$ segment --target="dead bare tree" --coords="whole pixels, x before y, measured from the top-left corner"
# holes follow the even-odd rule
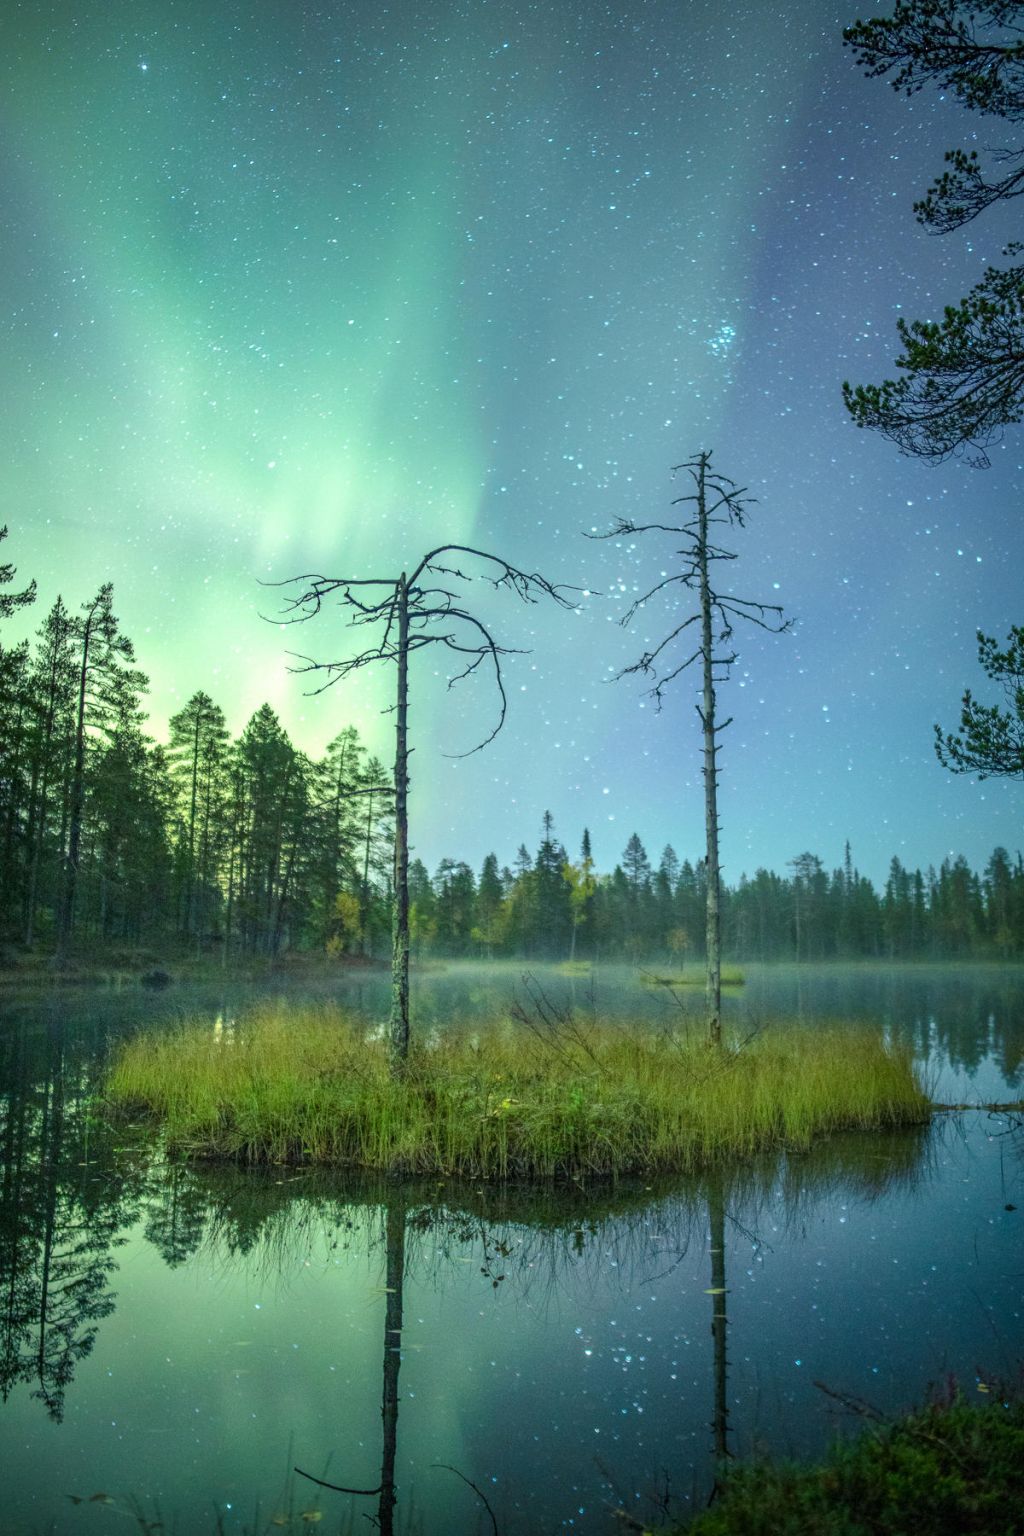
[[[330,577],[308,573],[281,585],[300,587],[285,609],[292,623],[316,617],[328,600],[335,600],[347,613],[348,628],[378,628],[374,642],[347,659],[325,662],[302,656],[292,671],[326,673],[325,681],[311,692],[317,694],[359,670],[380,662],[394,663],[398,674],[395,701],[387,710],[395,715],[394,805],[395,821],[392,994],[389,1036],[390,1064],[395,1075],[402,1073],[409,1046],[408,761],[409,658],[428,645],[440,645],[459,658],[459,669],[447,679],[449,688],[484,668],[491,670],[499,701],[498,718],[491,732],[461,756],[468,756],[490,743],[504,725],[508,704],[502,669],[502,656],[523,652],[499,644],[486,624],[463,605],[459,585],[478,577],[497,589],[509,589],[527,604],[547,596],[566,609],[576,606],[566,594],[576,589],[554,584],[536,572],[528,573],[492,553],[464,545],[448,544],[431,549],[409,575],[404,571],[397,577]],[[479,563],[476,572],[461,569],[458,561]]]
[[[718,786],[718,737],[732,719],[717,720],[716,684],[726,681],[737,656],[731,645],[736,620],[743,620],[777,634],[790,629],[790,621],[783,619],[781,607],[722,593],[711,581],[713,563],[736,560],[736,554],[713,541],[710,531],[717,526],[744,527],[750,499],[733,481],[711,469],[711,452],[703,452],[673,468],[673,474],[684,472],[692,479],[693,492],[673,500],[672,505],[691,505],[695,513],[679,525],[642,524],[620,518],[608,532],[590,537],[608,538],[656,532],[683,537],[681,569],[664,577],[635,601],[620,621],[625,627],[653,598],[681,586],[697,593],[697,608],[673,627],[661,641],[616,676],[638,673],[655,678],[648,692],[660,711],[666,687],[693,664],[700,662],[702,683],[700,702],[695,706],[702,725],[706,844],[706,1018],[710,1043],[721,1043],[721,951]],[[699,626],[696,647],[676,664],[672,646],[694,626]]]

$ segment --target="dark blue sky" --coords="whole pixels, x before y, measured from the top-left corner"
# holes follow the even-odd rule
[[[1022,622],[1022,433],[1011,431],[986,472],[918,464],[848,423],[839,386],[891,373],[897,315],[926,318],[968,290],[1018,230],[1003,216],[937,240],[916,225],[911,208],[954,143],[988,144],[992,127],[930,94],[908,101],[860,75],[840,32],[858,13],[807,0],[774,6],[627,0],[617,3],[269,4],[113,3],[92,7],[24,0],[0,21],[4,112],[3,449],[11,555],[50,603],[59,589],[74,604],[112,577],[119,613],[152,680],[152,732],[198,687],[215,695],[236,731],[265,698],[312,752],[350,721],[386,755],[385,675],[306,699],[285,665],[286,644],[339,656],[349,640],[328,614],[298,637],[262,622],[275,600],[257,585],[308,570],[388,576],[440,541],[467,541],[596,592],[579,615],[481,598],[504,640],[533,654],[509,659],[510,720],[488,751],[457,763],[442,754],[472,746],[494,703],[483,687],[447,693],[426,657],[414,682],[413,841],[426,862],[535,845],[544,809],[571,850],[588,823],[600,868],[610,867],[635,828],[655,858],[668,840],[683,857],[701,855],[703,822],[694,685],[682,678],[659,717],[632,681],[605,681],[679,617],[652,607],[624,635],[615,621],[635,594],[671,566],[671,543],[584,540],[617,517],[666,520],[674,465],[702,447],[760,502],[737,542],[736,591],[782,604],[797,623],[792,637],[739,634],[740,661],[722,700],[735,719],[722,750],[725,878],[811,850],[837,866],[847,837],[861,870],[880,880],[892,854],[923,867],[957,851],[981,866],[994,845],[1021,846],[1021,787],[950,777],[932,755],[932,723],[956,724],[962,687],[979,683],[974,634]]]

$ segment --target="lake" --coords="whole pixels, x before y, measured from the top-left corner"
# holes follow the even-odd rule
[[[0,1443],[5,1532],[182,1531],[365,1530],[364,1514],[402,1533],[604,1531],[624,1528],[615,1510],[649,1522],[704,1505],[721,1452],[817,1454],[838,1426],[855,1427],[852,1398],[893,1413],[954,1376],[972,1398],[1024,1360],[1024,1138],[1014,1115],[967,1109],[905,1134],[834,1137],[811,1153],[694,1179],[566,1191],[400,1184],[279,1168],[260,1173],[167,1167],[149,1136],[110,1129],[89,1108],[110,1044],[127,1032],[195,1012],[217,1030],[241,1026],[257,988],[230,986],[146,995],[132,988],[4,1004],[1,1029],[3,1179],[0,1212]],[[970,1104],[1022,1096],[1024,971],[1021,967],[756,967],[725,1003],[726,1021],[747,1032],[782,1018],[844,1020],[910,1041],[937,1099]],[[414,978],[414,1029],[485,1028],[517,998],[528,1011],[541,991],[554,1005],[650,1025],[700,1024],[700,991],[659,987],[622,967],[571,977],[548,968],[456,966]],[[386,1011],[386,979],[361,973],[322,984],[375,1024]],[[361,1493],[320,1489],[294,1469]]]

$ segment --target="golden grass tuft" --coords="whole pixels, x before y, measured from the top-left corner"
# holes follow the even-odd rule
[[[472,1033],[458,1030],[414,1047],[402,1080],[390,1079],[384,1043],[333,1005],[293,1007],[277,1001],[263,1005],[227,1032],[192,1022],[158,1034],[141,1034],[121,1048],[106,1079],[107,1101],[120,1113],[147,1118],[162,1125],[169,1149],[197,1157],[259,1162],[324,1164],[382,1171],[494,1179],[683,1171],[780,1147],[805,1148],[814,1137],[843,1129],[892,1127],[925,1119],[929,1103],[915,1077],[909,1053],[860,1028],[774,1029],[739,1049],[715,1050],[680,1035],[652,1032],[650,1028],[568,1023],[554,1031],[497,1023]]]

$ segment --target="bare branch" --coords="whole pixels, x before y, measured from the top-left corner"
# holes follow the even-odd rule
[[[649,696],[660,699],[665,685],[689,668],[694,662],[703,656],[703,647],[698,647],[693,653],[669,672],[661,677],[652,688],[648,690]],[[641,667],[639,663],[624,671],[653,671],[652,667]]]
[[[606,533],[585,532],[584,537],[596,541],[618,536],[637,535],[653,531],[684,535],[689,533],[692,525],[667,525],[655,523],[642,525],[619,518]],[[680,498],[684,500],[692,500],[695,498]]]
[[[686,574],[682,573],[667,577],[634,601],[624,615],[620,618],[619,623],[622,627],[626,627],[632,620],[638,610],[642,607],[662,590],[674,584],[686,584]]]
[[[444,1463],[436,1463],[431,1466],[441,1469],[451,1471],[465,1483],[477,1496],[483,1505],[491,1521],[493,1536],[499,1536],[499,1528],[492,1508],[486,1496],[479,1487],[455,1467]]]
[[[691,615],[665,637],[652,651],[646,652],[633,664],[623,669],[619,676],[634,672],[648,673],[654,670],[653,664],[659,655],[686,629],[699,621],[699,615]],[[694,655],[698,655],[702,652],[699,647]],[[679,670],[684,670],[686,663]]]
[[[372,1489],[358,1489],[334,1484],[320,1479],[295,1466],[293,1469],[296,1474],[302,1476],[316,1485],[330,1490],[360,1496],[377,1496],[381,1491],[380,1485]]]
[[[534,603],[546,596],[568,610],[577,606],[569,596],[583,589],[552,582],[538,572],[524,570],[501,557],[470,545],[446,544],[433,548],[421,559],[405,582],[405,656],[435,643],[466,659],[465,665],[448,679],[448,688],[478,672],[485,662],[492,666],[499,706],[496,726],[468,752],[451,756],[470,756],[491,742],[504,724],[508,706],[500,657],[524,653],[522,649],[500,645],[486,625],[462,605],[456,588],[446,583],[483,579],[496,589],[509,588],[524,602]],[[297,664],[290,669],[301,675],[317,671],[325,680],[308,694],[315,696],[351,674],[377,662],[399,662],[401,645],[397,636],[400,578],[329,577],[320,573],[306,573],[287,582],[265,583],[277,587],[298,587],[285,603],[286,624],[300,623],[317,616],[331,597],[348,611],[347,627],[382,624],[382,632],[377,642],[342,660],[322,662],[295,653]],[[475,573],[466,561],[481,561],[484,570]],[[419,585],[426,574],[441,581]],[[387,589],[380,597],[369,589]]]
[[[504,558],[476,548],[459,544],[446,544],[438,547],[428,553],[416,568],[408,581],[411,588],[424,570],[436,570],[442,574],[453,574],[468,580],[473,579],[460,571],[435,565],[436,557],[450,553],[468,554],[500,570],[498,577],[484,576],[495,587],[507,586],[512,588],[522,600],[533,603],[537,600],[532,591],[535,587],[539,594],[550,597],[562,607],[569,608],[577,606],[561,594],[568,592],[578,592],[582,589],[566,584],[554,584],[537,572],[528,573],[509,563]]]

